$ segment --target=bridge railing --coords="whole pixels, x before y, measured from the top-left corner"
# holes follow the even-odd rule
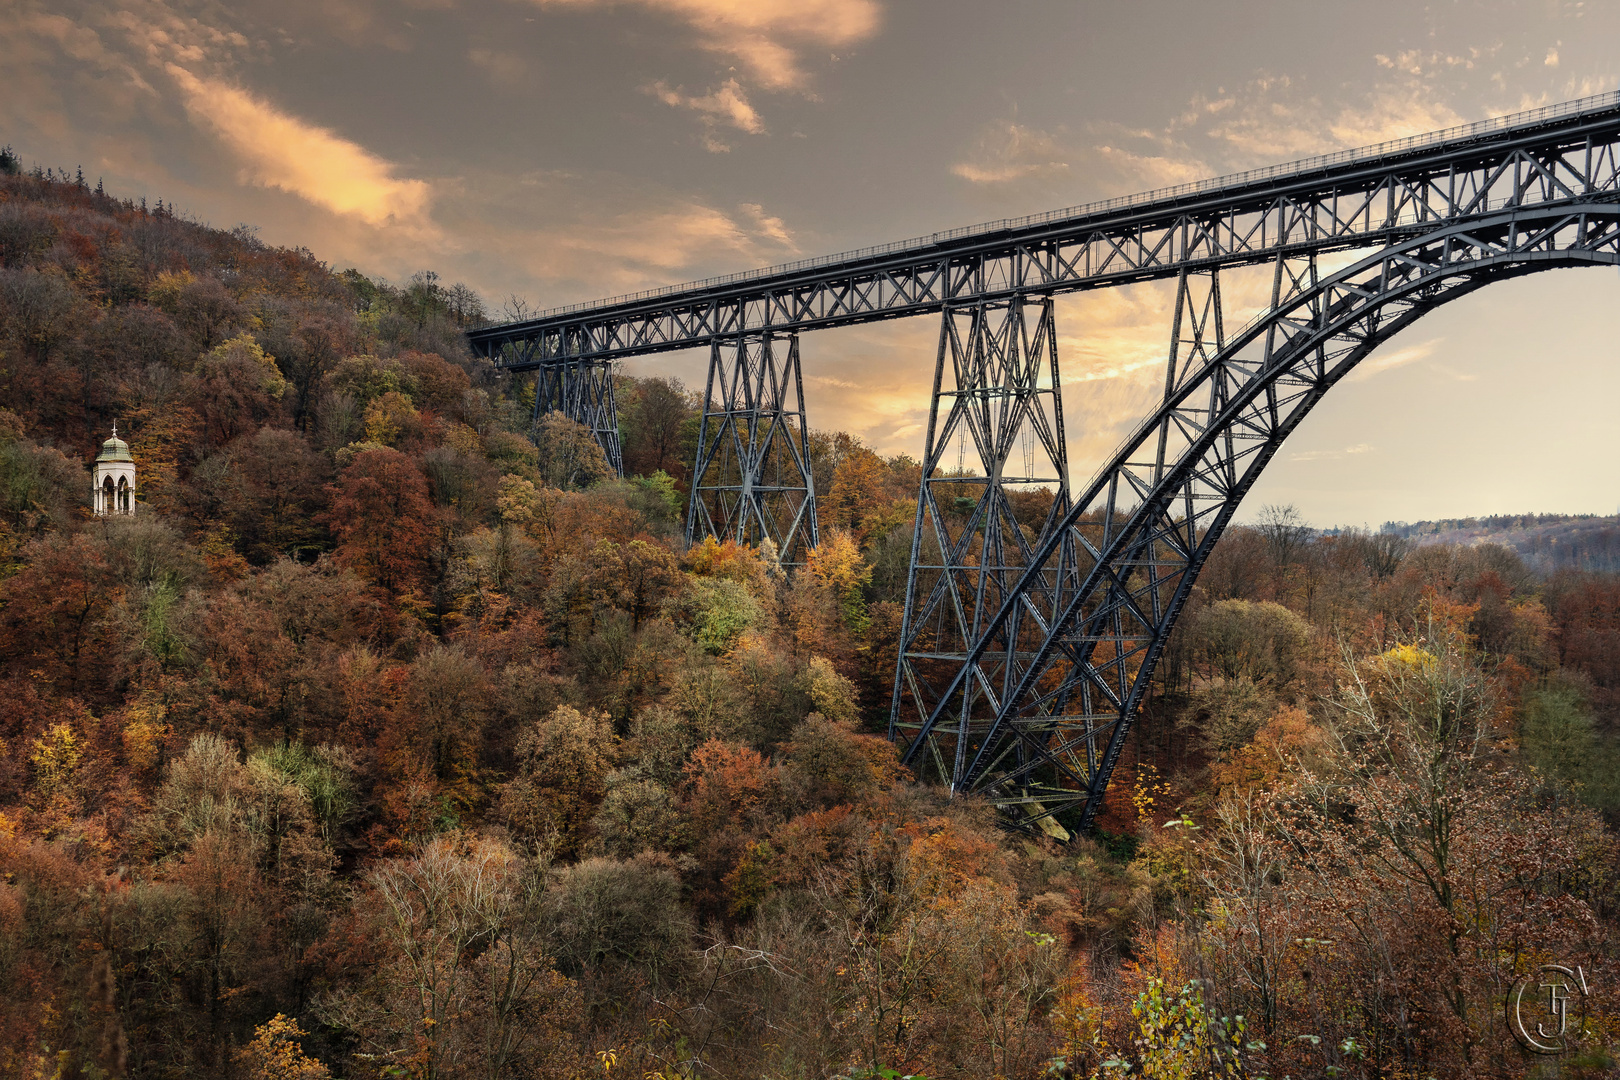
[[[575,313],[751,281],[909,251],[921,251],[945,242],[1085,217],[1273,179],[1288,178],[1338,165],[1381,160],[1438,144],[1463,141],[1513,128],[1538,126],[1549,121],[1611,109],[1620,104],[1619,90],[1421,134],[1274,165],[1016,218],[1007,218],[938,232],[919,237],[591,301],[547,309],[520,322],[534,322]]]

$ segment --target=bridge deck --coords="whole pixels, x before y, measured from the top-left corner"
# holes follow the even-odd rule
[[[1172,275],[1185,264],[1248,262],[1270,257],[1280,246],[1362,246],[1394,230],[1434,220],[1436,201],[1458,215],[1490,209],[1495,178],[1475,175],[1517,147],[1533,153],[1611,137],[1620,129],[1620,92],[1611,92],[1413,137],[1020,218],[1003,219],[892,243],[545,311],[533,319],[483,328],[468,334],[475,351],[516,369],[572,359],[602,360],[701,345],[743,331],[808,329],[921,314],[981,296],[1066,291]]]

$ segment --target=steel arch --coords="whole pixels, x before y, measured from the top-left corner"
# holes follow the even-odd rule
[[[1272,308],[1233,335],[1201,365],[1186,368],[1167,390],[1164,401],[1072,504],[1061,525],[1040,544],[1021,579],[980,635],[928,714],[895,726],[910,737],[904,760],[916,765],[924,753],[956,792],[980,792],[1035,821],[1077,810],[1079,827],[1089,826],[1170,631],[1204,562],[1241,501],[1284,440],[1329,389],[1373,349],[1434,308],[1495,281],[1555,267],[1620,263],[1620,206],[1609,200],[1572,201],[1483,215],[1390,245],[1325,278],[1318,275],[1312,254],[1278,254]],[[1059,602],[1049,622],[1030,602],[1065,559]],[[1015,688],[1001,698],[982,668],[1019,671]]]

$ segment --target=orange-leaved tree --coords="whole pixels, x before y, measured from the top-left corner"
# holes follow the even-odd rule
[[[426,480],[414,461],[397,450],[383,448],[361,451],[329,490],[332,505],[324,518],[339,542],[338,560],[378,586],[393,592],[410,588],[421,580],[435,535],[436,512],[428,496]]]

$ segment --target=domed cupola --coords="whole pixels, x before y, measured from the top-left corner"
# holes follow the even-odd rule
[[[92,503],[95,515],[133,514],[135,510],[135,493],[136,469],[129,445],[118,437],[115,422],[111,437],[104,444],[94,463],[92,473]]]

